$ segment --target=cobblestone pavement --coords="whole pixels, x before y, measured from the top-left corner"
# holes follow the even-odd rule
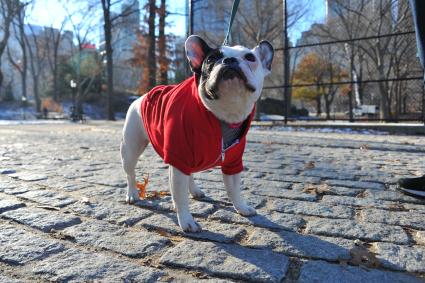
[[[28,125],[0,127],[0,282],[89,281],[116,281],[244,282],[423,282],[425,277],[425,201],[401,195],[395,189],[394,183],[398,177],[425,173],[425,139],[419,137],[264,131],[254,129],[249,133],[243,177],[243,194],[258,211],[258,216],[247,218],[237,215],[226,197],[219,169],[195,175],[207,196],[200,200],[191,200],[191,210],[204,229],[200,234],[182,233],[178,227],[169,196],[141,201],[135,205],[125,205],[125,177],[120,165],[119,146],[122,123],[96,123],[98,124]],[[137,171],[139,180],[150,173],[149,190],[167,190],[167,168],[150,147],[140,159]]]

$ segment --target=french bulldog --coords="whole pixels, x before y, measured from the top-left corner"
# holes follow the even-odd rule
[[[252,49],[241,46],[211,48],[200,36],[192,35],[185,41],[185,52],[194,75],[180,84],[168,86],[158,86],[132,103],[127,112],[120,149],[123,167],[127,176],[128,188],[126,201],[130,204],[140,200],[136,186],[135,169],[138,159],[149,143],[169,166],[169,185],[179,225],[184,232],[201,232],[201,227],[194,219],[189,210],[189,191],[193,198],[201,198],[205,195],[195,183],[192,174],[221,165],[223,180],[228,196],[237,212],[245,216],[255,215],[256,211],[245,202],[240,193],[241,170],[243,172],[242,156],[246,142],[246,135],[255,111],[255,105],[262,91],[264,79],[270,73],[274,52],[272,45],[266,41],[262,41]]]

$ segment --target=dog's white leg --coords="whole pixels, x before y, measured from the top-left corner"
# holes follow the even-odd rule
[[[245,201],[242,199],[240,191],[240,173],[232,175],[229,175],[223,174],[223,179],[226,189],[228,196],[232,202],[237,212],[242,215],[247,216],[255,215],[256,213],[255,209],[247,205]]]
[[[169,175],[170,189],[172,196],[174,206],[177,214],[179,225],[183,231],[190,232],[197,232],[201,231],[201,226],[195,221],[190,213],[189,208],[189,200],[188,193],[190,180],[190,176],[186,175],[176,168],[170,165],[169,170]]]
[[[190,176],[189,187],[189,191],[193,198],[203,198],[205,195],[196,184],[194,181],[194,178],[192,174]]]
[[[129,204],[133,203],[139,200],[139,192],[136,186],[135,168],[139,157],[142,154],[149,142],[146,132],[144,128],[138,108],[140,105],[140,99],[138,99],[132,103],[127,113],[125,124],[124,123],[123,135],[120,148],[122,163],[125,173],[126,171],[128,188],[126,200]]]

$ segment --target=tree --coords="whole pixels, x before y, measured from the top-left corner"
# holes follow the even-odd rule
[[[40,76],[44,67],[44,63],[47,57],[46,52],[44,41],[40,42],[41,41],[39,37],[37,37],[34,31],[33,26],[29,24],[28,26],[30,33],[28,36],[25,32],[24,37],[26,43],[30,65],[30,73],[32,77],[33,83],[33,95],[34,95],[36,111],[41,113],[41,102],[39,92],[39,84]]]
[[[166,0],[161,0],[160,6],[158,10],[159,20],[158,46],[158,53],[159,76],[159,80],[160,84],[164,84],[164,85],[168,84],[168,73],[169,61],[167,57],[167,48],[165,30],[167,12],[166,11]]]
[[[156,75],[157,71],[156,64],[156,46],[155,27],[156,5],[156,0],[149,0],[147,4],[148,14],[148,32],[147,37],[148,47],[147,62],[148,60],[147,70],[149,78],[149,89],[156,85]]]
[[[330,120],[330,110],[334,99],[339,87],[335,82],[340,82],[342,79],[347,77],[346,72],[339,66],[331,62],[330,57],[333,52],[329,51],[327,59],[315,53],[309,53],[301,60],[294,74],[294,80],[295,84],[314,84],[317,86],[311,86],[295,87],[293,93],[294,97],[306,100],[316,100],[317,116],[320,116],[322,112],[321,107],[323,97],[325,104],[326,118]]]
[[[414,35],[407,35],[387,36],[391,34],[412,30],[412,21],[407,1],[389,0],[370,0],[354,1],[334,0],[333,12],[337,16],[324,26],[323,31],[329,39],[338,40],[350,39],[345,48],[346,57],[350,68],[350,79],[357,81],[362,80],[364,68],[371,79],[378,79],[377,88],[379,94],[380,112],[380,118],[385,120],[393,118],[393,113],[397,116],[401,110],[399,105],[403,101],[402,96],[410,94],[402,86],[407,82],[399,81],[389,81],[388,78],[407,74],[406,70],[414,70],[415,58],[411,56],[414,51]],[[359,92],[362,101],[365,85],[355,83],[352,87],[354,93]],[[357,41],[351,39],[370,36],[378,36],[374,39]],[[409,68],[403,68],[407,64]]]
[[[0,58],[6,49],[8,41],[10,34],[10,26],[14,17],[16,16],[20,9],[21,4],[19,1],[9,0],[0,0],[0,15],[2,22],[0,26],[0,30],[2,35],[0,38]],[[1,70],[1,59],[0,62],[0,87],[2,86],[3,80],[3,74]]]
[[[21,76],[22,98],[23,103],[26,103],[27,99],[27,70],[28,64],[27,51],[25,39],[24,22],[25,8],[26,4],[20,3],[20,1],[16,11],[15,19],[12,20],[12,25],[15,37],[21,49],[21,53],[18,59],[14,58],[10,49],[11,48],[7,48],[7,53],[9,61],[14,68],[19,72]]]
[[[111,5],[111,0],[101,0],[103,13],[104,23],[105,48],[106,53],[107,69],[107,101],[106,105],[107,113],[108,120],[115,120],[114,112],[112,102],[113,104],[113,56],[112,51],[113,53],[112,46],[112,22],[110,13]]]

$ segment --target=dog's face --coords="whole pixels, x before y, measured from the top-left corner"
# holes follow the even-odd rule
[[[265,41],[260,42],[259,45],[251,49],[241,46],[236,46],[232,47],[224,46],[214,49],[210,47],[199,36],[190,36],[186,41],[185,45],[186,51],[192,70],[199,78],[199,85],[198,90],[204,105],[220,119],[229,123],[237,123],[243,121],[251,112],[254,104],[260,96],[263,87],[264,77],[270,73],[274,50],[272,46],[269,42]]]

